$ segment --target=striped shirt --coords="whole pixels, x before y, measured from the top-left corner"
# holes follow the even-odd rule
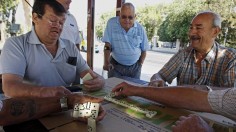
[[[230,118],[230,119],[234,119],[232,120],[236,121],[236,86],[235,88],[231,88],[223,90],[215,90],[208,93],[208,101],[211,107],[215,112]]]
[[[167,83],[171,83],[173,79],[177,77],[177,84],[180,85],[205,85],[219,87],[234,87],[235,80],[236,76],[236,53],[235,49],[226,48],[221,46],[217,43],[215,43],[210,51],[207,55],[201,62],[201,74],[199,77],[197,66],[195,62],[195,53],[196,51],[191,47],[189,47],[180,51],[171,58],[158,73],[159,73],[163,80],[169,82]]]

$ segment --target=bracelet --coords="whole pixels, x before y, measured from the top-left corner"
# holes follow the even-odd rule
[[[62,111],[64,111],[68,110],[67,97],[61,97],[60,100],[61,107]]]
[[[104,50],[111,50],[109,46],[104,46]]]

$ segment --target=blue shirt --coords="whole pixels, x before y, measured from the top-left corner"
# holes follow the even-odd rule
[[[36,34],[33,28],[32,30],[26,34],[16,37],[12,37],[7,40],[4,45],[0,58],[0,74],[8,73],[18,75],[24,77],[24,80],[30,82],[39,86],[67,86],[73,83],[79,83],[80,79],[80,73],[84,71],[89,69],[89,67],[79,52],[77,48],[73,43],[68,40],[64,39],[59,39],[57,53],[55,57],[52,56],[50,52],[46,49],[45,45],[41,43]],[[74,57],[76,62],[77,63],[73,65],[68,63],[68,57]]]
[[[134,26],[129,29],[127,33],[122,27],[119,21],[119,17],[113,17],[107,22],[107,26],[105,30],[103,38],[103,42],[107,42],[111,44],[112,51],[111,54],[114,59],[119,63],[125,65],[132,65],[138,61],[141,54],[141,52],[145,51],[149,49],[148,41],[147,37],[146,32],[143,27],[137,22],[134,23]]]

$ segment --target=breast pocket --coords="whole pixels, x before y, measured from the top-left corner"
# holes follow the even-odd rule
[[[133,46],[137,48],[140,47],[142,41],[140,36],[134,36],[132,40],[131,38],[132,41],[130,42],[134,45]]]

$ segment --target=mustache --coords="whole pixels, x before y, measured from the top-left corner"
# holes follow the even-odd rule
[[[188,38],[191,40],[201,39],[200,38],[200,37],[195,35],[193,35]]]

